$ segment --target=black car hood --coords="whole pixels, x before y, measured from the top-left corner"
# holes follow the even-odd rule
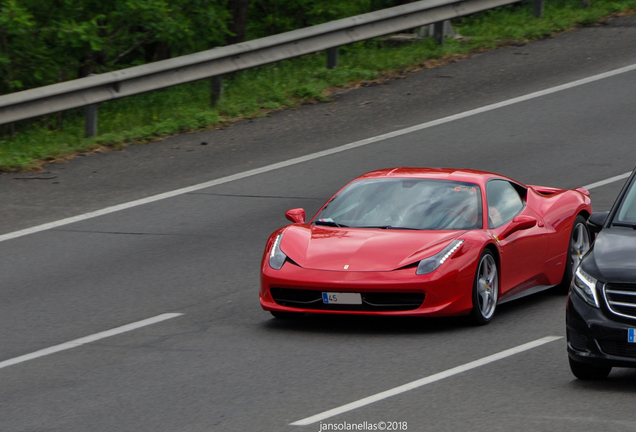
[[[602,230],[598,235],[591,251],[582,264],[584,270],[597,279],[607,282],[627,282],[636,283],[636,230],[629,228],[612,227],[612,228]]]

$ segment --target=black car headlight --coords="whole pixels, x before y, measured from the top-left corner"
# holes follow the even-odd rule
[[[269,263],[270,267],[276,270],[280,270],[288,257],[281,251],[280,244],[282,240],[283,235],[282,233],[277,235],[269,255]]]
[[[418,275],[422,275],[430,273],[434,271],[450,257],[462,244],[465,240],[454,240],[442,250],[436,254],[430,257],[421,260],[417,268],[416,273]]]
[[[585,301],[591,306],[598,308],[599,306],[597,295],[596,286],[597,280],[588,274],[579,266],[574,275],[572,286],[574,291]]]

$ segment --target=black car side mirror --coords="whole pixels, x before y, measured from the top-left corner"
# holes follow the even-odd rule
[[[589,231],[595,234],[599,233],[602,229],[607,219],[609,212],[595,212],[591,214],[586,223],[587,227],[588,227]]]

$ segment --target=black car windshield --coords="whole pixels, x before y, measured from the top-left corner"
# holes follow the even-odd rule
[[[636,227],[636,183],[632,183],[630,189],[625,196],[612,222],[612,225],[619,226]]]
[[[365,228],[406,229],[429,230],[465,230],[482,228],[482,215],[481,192],[478,185],[464,182],[430,179],[392,178],[394,179],[367,179],[357,181],[349,185],[333,198],[314,219],[314,224],[319,225]]]

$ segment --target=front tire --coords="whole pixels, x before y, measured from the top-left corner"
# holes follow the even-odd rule
[[[609,374],[612,368],[611,366],[595,366],[591,364],[580,362],[574,360],[570,357],[568,357],[571,371],[576,378],[583,380],[598,380],[605,379]]]
[[[489,249],[485,249],[481,255],[479,260],[474,282],[472,295],[473,307],[470,316],[472,322],[477,325],[484,325],[489,323],[494,315],[498,299],[499,289],[498,271],[494,254]]]

